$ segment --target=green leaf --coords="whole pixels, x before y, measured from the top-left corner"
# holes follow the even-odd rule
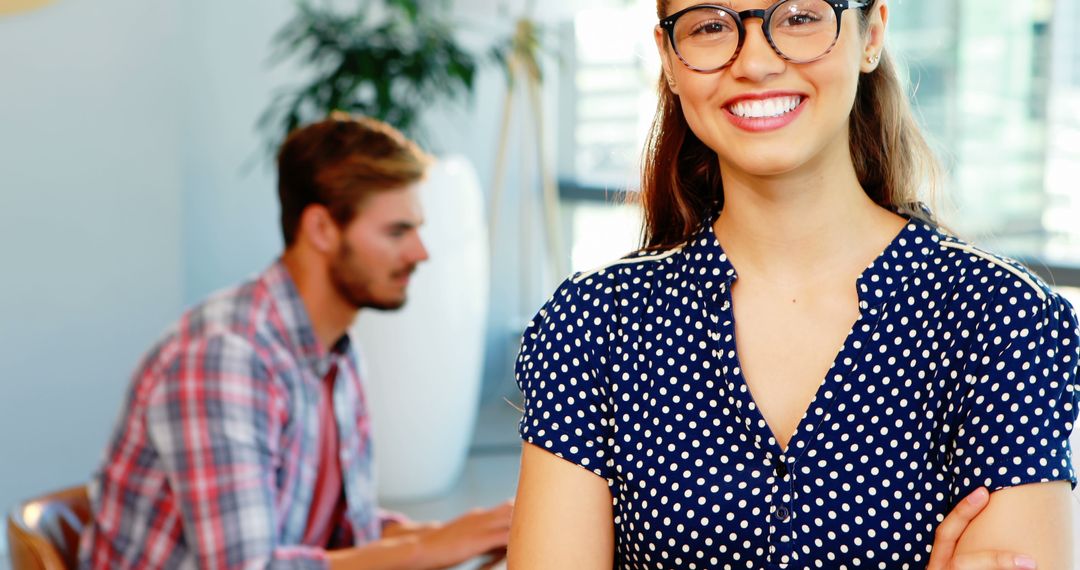
[[[531,24],[494,42],[481,56],[464,48],[455,35],[463,28],[450,21],[448,0],[359,0],[352,11],[336,10],[329,1],[297,0],[294,15],[273,35],[268,65],[277,66],[290,60],[311,71],[310,79],[300,85],[281,89],[258,118],[259,128],[273,144],[298,125],[323,118],[334,108],[372,116],[388,121],[417,139],[422,112],[434,105],[472,99],[476,74],[481,65],[495,64],[506,71],[509,85],[514,79],[506,66],[512,51],[535,68],[534,73],[539,73],[544,41],[542,31]]]

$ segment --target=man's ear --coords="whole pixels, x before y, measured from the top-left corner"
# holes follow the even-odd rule
[[[864,73],[872,72],[878,66],[878,61],[885,47],[885,40],[887,24],[889,16],[889,8],[886,0],[877,0],[869,15],[869,20],[866,35],[866,42],[864,48],[864,56],[861,68]]]
[[[299,228],[299,238],[303,241],[308,243],[310,247],[317,251],[329,254],[337,251],[342,238],[341,230],[326,207],[318,204],[313,204],[306,207],[301,214]]]

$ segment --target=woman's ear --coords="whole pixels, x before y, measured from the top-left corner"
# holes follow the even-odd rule
[[[318,204],[312,204],[305,208],[301,215],[299,227],[299,237],[313,249],[322,253],[331,254],[336,252],[342,239],[341,230],[326,207]]]
[[[654,39],[660,58],[664,78],[667,83],[669,88],[674,94],[678,95],[678,86],[675,78],[672,72],[671,52],[667,49],[667,37],[665,32],[659,25],[654,28]]]
[[[870,73],[876,69],[885,45],[886,30],[889,14],[887,0],[877,0],[871,9],[868,22],[861,69],[865,73]]]

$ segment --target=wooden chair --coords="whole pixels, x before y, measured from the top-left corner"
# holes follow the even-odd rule
[[[16,507],[9,515],[7,528],[9,554],[13,570],[63,570],[76,568],[78,559],[78,548],[81,531],[91,515],[86,486],[77,486],[32,499]]]

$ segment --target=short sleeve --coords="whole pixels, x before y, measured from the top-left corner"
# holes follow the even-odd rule
[[[1069,303],[1058,295],[1047,294],[1043,301],[1008,296],[1002,303],[988,308],[997,316],[982,337],[987,346],[1004,347],[986,351],[974,373],[966,377],[971,386],[962,421],[956,433],[952,469],[954,477],[952,492],[953,503],[980,485],[992,491],[1035,482],[1066,481],[1076,484],[1069,440],[1077,414],[1078,327],[1076,313]]]
[[[604,367],[607,361],[607,336],[604,310],[605,306],[596,294],[585,292],[569,278],[559,288],[528,325],[523,335],[521,348],[516,364],[516,380],[524,398],[524,412],[518,427],[522,439],[612,481],[611,449],[612,407]]]

